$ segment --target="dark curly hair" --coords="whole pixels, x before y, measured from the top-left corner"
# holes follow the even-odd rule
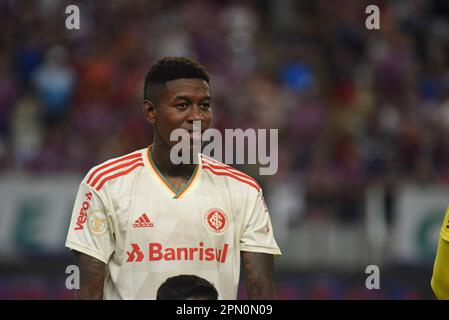
[[[209,84],[209,76],[204,66],[189,58],[183,57],[165,57],[152,65],[145,77],[144,92],[144,99],[149,100],[154,102],[157,98],[157,91],[169,81],[179,79],[201,79],[205,81]]]
[[[205,279],[194,275],[179,275],[167,279],[164,283],[162,283],[157,292],[156,300],[180,300],[195,299],[218,300],[218,293],[214,285]]]

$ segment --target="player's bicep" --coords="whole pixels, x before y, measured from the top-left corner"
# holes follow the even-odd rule
[[[273,277],[273,255],[264,253],[241,251],[241,255],[243,267],[245,282],[249,299],[275,299]]]
[[[106,275],[106,267],[105,263],[93,257],[83,253],[73,250],[72,251],[74,256],[75,262],[79,269],[80,273],[80,289],[75,291],[75,299],[83,300],[88,299],[93,299],[95,300],[103,298],[103,292],[104,282]]]

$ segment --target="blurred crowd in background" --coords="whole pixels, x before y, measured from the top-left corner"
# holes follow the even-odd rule
[[[273,176],[256,176],[252,167],[242,168],[253,175],[263,185],[272,215],[283,215],[286,225],[300,224],[302,219],[337,220],[347,224],[360,220],[366,188],[380,184],[388,191],[405,182],[449,184],[449,2],[445,0],[359,1],[350,0],[328,1],[261,0],[243,1],[134,1],[66,1],[52,0],[18,1],[0,0],[0,173],[24,173],[37,176],[66,173],[84,175],[91,167],[109,159],[147,146],[152,141],[152,128],[142,117],[143,79],[151,64],[165,56],[187,56],[198,60],[210,72],[213,98],[214,126],[218,128],[252,128],[279,129],[279,172]],[[80,30],[67,30],[65,9],[71,3],[80,7],[81,21]],[[374,3],[380,8],[380,30],[367,30],[365,7]],[[294,195],[304,192],[304,201]],[[392,219],[390,209],[386,220]]]
[[[83,174],[92,166],[112,157],[146,146],[151,142],[152,130],[142,117],[143,78],[151,64],[165,55],[190,56],[206,66],[211,75],[214,101],[214,120],[216,128],[278,128],[280,136],[280,167],[277,175],[256,177],[265,185],[281,181],[293,191],[298,180],[305,186],[307,211],[292,213],[293,217],[303,214],[324,218],[330,216],[349,221],[357,220],[361,196],[368,184],[381,183],[393,187],[405,179],[449,184],[449,4],[445,1],[377,1],[381,17],[381,30],[366,30],[366,2],[360,1],[161,1],[134,0],[131,5],[126,1],[77,1],[81,14],[81,30],[67,30],[65,8],[70,2],[49,0],[31,1],[15,1],[1,0],[0,8],[0,171],[39,174],[74,172]]]

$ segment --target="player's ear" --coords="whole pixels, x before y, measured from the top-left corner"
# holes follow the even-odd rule
[[[156,122],[156,109],[155,104],[147,99],[145,99],[144,102],[143,107],[143,111],[144,115],[148,122],[152,124],[153,126]]]

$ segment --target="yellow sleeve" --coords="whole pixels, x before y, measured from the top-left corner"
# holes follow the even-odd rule
[[[433,273],[431,281],[431,286],[435,295],[438,299],[445,300],[449,300],[449,207],[448,207],[445,214],[444,221],[442,225],[440,230],[438,246],[434,266]]]

